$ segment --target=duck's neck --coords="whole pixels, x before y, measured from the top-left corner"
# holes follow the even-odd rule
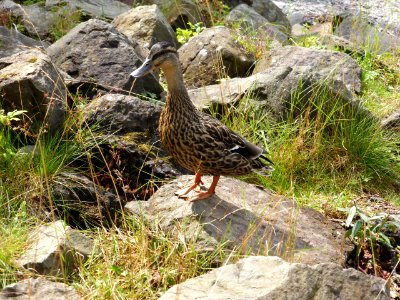
[[[163,69],[164,74],[167,82],[168,90],[168,95],[166,105],[170,107],[175,111],[179,111],[180,109],[188,111],[197,111],[191,100],[188,93],[184,83],[181,68],[177,66],[171,67]]]

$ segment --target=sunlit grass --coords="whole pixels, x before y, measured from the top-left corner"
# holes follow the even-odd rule
[[[340,195],[337,205],[344,206],[361,193],[379,193],[383,195],[392,193],[395,189],[394,185],[400,174],[399,159],[397,148],[398,135],[386,132],[381,129],[379,121],[363,110],[348,104],[324,88],[316,86],[307,100],[301,98],[301,94],[293,93],[287,119],[283,121],[275,121],[249,104],[257,96],[249,94],[247,103],[243,103],[238,107],[228,108],[226,114],[222,116],[222,120],[231,128],[267,149],[270,157],[274,163],[275,170],[270,177],[264,181],[264,185],[290,198],[294,196],[301,204],[314,207],[321,207],[324,202],[320,203],[318,199],[328,199],[335,195]]]
[[[328,90],[316,84],[308,99],[303,99],[300,93],[293,93],[285,120],[271,118],[271,112],[253,106],[258,97],[249,93],[238,107],[226,108],[222,114],[214,112],[230,128],[267,150],[276,170],[267,178],[253,176],[242,177],[249,182],[260,184],[306,207],[312,207],[329,215],[338,213],[338,208],[350,206],[363,195],[377,195],[400,207],[400,198],[395,184],[399,182],[400,166],[398,144],[400,139],[399,134],[384,131],[380,126],[379,119],[400,108],[399,54],[395,52],[377,54],[366,48],[364,53],[350,53],[363,70],[362,82],[363,90],[361,95],[355,96],[372,114],[352,108]],[[224,244],[220,244],[215,251],[198,250],[196,232],[188,237],[188,224],[177,222],[176,226],[167,230],[139,216],[127,216],[122,214],[120,226],[90,228],[84,232],[95,240],[99,253],[95,253],[70,276],[59,279],[75,287],[85,299],[156,299],[171,286],[204,273],[222,263],[233,262],[244,254],[229,254]],[[100,149],[100,143],[94,130],[81,121],[80,114],[84,107],[68,110],[64,131],[51,138],[26,139],[13,133],[10,126],[0,130],[0,288],[19,279],[20,272],[15,265],[15,260],[25,248],[28,233],[42,222],[30,213],[28,208],[39,199],[52,199],[49,188],[54,180],[65,172],[83,173],[96,182],[96,163],[103,164],[102,172],[109,173],[112,183],[109,188],[115,188],[117,179],[112,176],[107,160]],[[240,32],[235,39],[258,58],[268,50],[271,40],[259,36],[257,31]],[[70,20],[60,20],[53,29],[53,38],[58,39],[79,21],[80,13],[66,13]],[[206,5],[212,24],[220,24],[229,10],[227,6],[217,1]],[[141,184],[137,189],[153,193],[163,182],[140,168],[140,172],[152,178]],[[317,36],[308,36],[295,41],[297,45],[321,49],[326,47]],[[26,145],[33,145],[33,153],[16,159],[18,149]],[[142,144],[143,152],[151,153],[151,146]],[[216,64],[221,70],[221,78],[226,77],[218,60]],[[56,217],[50,214],[49,220]]]
[[[222,246],[213,251],[199,251],[195,244],[197,240],[197,234],[192,232],[191,238],[187,236],[187,225],[179,225],[167,231],[161,229],[158,224],[150,224],[142,217],[127,217],[123,228],[108,230],[98,229],[93,235],[100,250],[99,254],[94,256],[78,269],[74,286],[89,299],[156,299],[170,287],[186,280],[204,273],[214,267],[216,262],[224,260],[225,254]]]

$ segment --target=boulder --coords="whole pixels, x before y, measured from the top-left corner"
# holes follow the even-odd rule
[[[3,0],[1,1],[0,2],[0,26],[4,26],[9,27],[13,26],[13,23],[18,23],[20,20],[18,16],[19,16],[23,13],[22,9],[20,5],[10,0]]]
[[[3,109],[7,111],[20,110],[26,110],[28,118],[23,116],[22,121],[30,125],[28,128],[31,132],[37,133],[44,128],[52,134],[63,127],[65,111],[66,93],[62,76],[55,67],[49,57],[44,53],[37,49],[32,49],[17,53],[11,56],[0,58],[0,83],[1,105]]]
[[[284,12],[273,2],[275,1],[267,0],[252,0],[251,2],[250,0],[251,6],[257,13],[258,13],[266,19],[267,19],[269,23],[282,26],[286,28],[287,32],[290,32],[290,23]]]
[[[45,6],[48,8],[51,8],[55,6],[63,6],[67,4],[68,10],[75,10],[79,8],[81,10],[90,16],[95,17],[104,17],[109,19],[113,19],[119,15],[127,11],[132,7],[126,4],[116,0],[97,0],[93,1],[81,0],[46,0]]]
[[[70,274],[74,267],[85,261],[88,257],[96,251],[92,240],[76,230],[64,225],[63,221],[56,221],[49,224],[45,225],[39,227],[30,234],[28,238],[28,247],[15,262],[20,267],[33,269],[36,273],[56,276],[64,274]]]
[[[353,97],[344,84],[343,78],[330,84],[332,82],[319,80],[313,73],[304,72],[304,67],[272,67],[267,69],[263,72],[255,74],[246,78],[235,78],[223,81],[219,84],[206,86],[196,89],[192,89],[188,91],[191,99],[197,108],[205,111],[216,110],[220,112],[224,107],[228,106],[237,105],[241,103],[254,106],[256,112],[260,115],[268,114],[268,116],[271,120],[286,120],[290,117],[296,117],[302,113],[302,108],[310,104],[319,105],[316,100],[324,101],[323,105],[328,109],[332,105],[340,104],[344,107],[362,109],[359,103]],[[299,96],[293,98],[293,93]],[[295,104],[294,101],[302,101]]]
[[[13,29],[13,31],[5,27],[0,26],[0,58],[6,57],[31,48],[42,48],[42,43],[26,36]]]
[[[357,45],[345,38],[332,34],[326,34],[321,36],[321,43],[326,46],[330,49],[340,49],[341,52],[349,53],[353,53],[358,55],[360,56],[364,56],[365,54],[365,50],[359,45]]]
[[[104,150],[105,155],[110,155],[107,153],[115,153],[109,158],[111,171],[115,173],[122,174],[116,184],[121,188],[121,194],[125,194],[125,198],[130,199],[138,198],[144,200],[150,196],[147,190],[140,187],[147,186],[145,183],[155,177],[160,178],[165,178],[174,177],[185,171],[180,167],[169,161],[168,155],[160,145],[158,133],[158,123],[162,107],[137,98],[133,96],[114,94],[108,94],[95,99],[86,107],[86,114],[85,119],[88,124],[97,124],[106,136],[101,146]],[[117,157],[119,161],[114,161]]]
[[[104,88],[123,92],[132,91],[135,93],[151,92],[157,95],[161,93],[162,89],[155,77],[150,74],[134,81],[129,75],[132,71],[140,66],[143,61],[143,52],[140,46],[129,40],[126,36],[119,32],[111,25],[101,20],[92,19],[88,21],[80,24],[59,40],[48,48],[47,51],[57,66],[78,81],[84,81],[99,84]]]
[[[70,173],[63,173],[50,183],[50,190],[48,194],[52,195],[52,199],[47,201],[52,204],[50,208],[63,220],[68,224],[75,227],[84,228],[98,226],[102,226],[106,227],[111,225],[118,224],[121,210],[123,206],[122,198],[108,191],[106,188],[96,184],[92,178],[92,180],[82,175]],[[99,173],[97,180],[101,181],[101,176]],[[43,204],[40,208],[43,209]]]
[[[193,87],[197,87],[215,83],[220,79],[228,77],[242,77],[248,75],[254,62],[254,57],[245,50],[236,40],[233,31],[225,27],[220,26],[206,29],[198,35],[192,38],[178,50],[179,56],[183,71],[184,77],[186,84]]]
[[[131,202],[124,208],[132,213],[142,215],[151,222],[159,223],[159,226],[165,230],[173,230],[173,224],[182,222],[190,225],[186,230],[185,234],[187,238],[198,237],[198,250],[211,249],[216,249],[218,244],[223,242],[228,249],[235,249],[243,253],[252,253],[262,255],[274,255],[283,256],[291,260],[312,264],[323,262],[341,262],[343,258],[341,247],[334,235],[342,236],[343,232],[321,214],[311,209],[301,209],[293,202],[271,192],[238,180],[224,177],[221,178],[215,195],[203,201],[186,202],[173,194],[181,186],[185,186],[193,182],[193,176],[183,176],[163,186],[146,202]],[[203,179],[205,186],[209,186],[212,178],[206,175]]]
[[[398,34],[400,30],[400,26],[398,21],[400,17],[400,8],[397,1],[354,0],[354,1],[342,0],[326,1],[292,0],[281,0],[277,1],[274,1],[284,13],[290,17],[292,24],[298,23],[302,24],[304,23],[313,24],[322,20],[332,20],[337,19],[349,14],[366,16],[367,22],[373,25],[377,25],[380,29],[388,30],[393,34]]]
[[[288,35],[283,32],[287,32],[287,28],[281,25],[272,24],[265,18],[258,13],[251,7],[246,4],[241,4],[237,6],[227,15],[226,20],[231,25],[239,24],[244,32],[250,34],[254,32],[261,38],[269,37],[277,40],[283,44],[288,44]]]
[[[210,108],[216,108],[217,111],[221,111],[225,106],[234,106],[238,104],[243,96],[249,89],[253,81],[255,81],[254,76],[243,78],[234,78],[226,80],[222,80],[219,84],[205,86],[198,88],[188,90],[189,96],[196,107],[200,110],[205,112],[210,111]]]
[[[124,34],[130,39],[139,43],[143,47],[149,49],[156,43],[163,41],[169,42],[176,47],[178,46],[178,42],[175,33],[162,13],[156,5],[150,5],[148,6],[140,6],[133,9],[116,17],[112,23],[116,28],[119,31]]]
[[[399,131],[400,133],[400,109],[398,109],[391,114],[386,117],[382,120],[381,124],[383,128],[395,131]]]
[[[294,263],[289,263],[277,257],[269,257],[256,256],[245,258],[234,264],[230,264],[213,270],[203,275],[188,280],[169,289],[159,300],[189,300],[193,299],[202,300],[230,299],[235,300],[244,299],[248,300],[269,299],[346,299],[351,300],[376,299],[383,300],[390,299],[388,288],[384,280],[380,278],[366,275],[354,269],[344,269],[335,263],[323,263],[312,266]]]
[[[350,16],[345,17],[336,29],[334,33],[339,36],[345,38],[353,43],[357,47],[366,48],[370,50],[371,52],[380,54],[388,51],[392,51],[400,47],[400,34],[396,35],[390,34],[385,29],[381,29],[378,25],[372,25],[366,20],[359,16],[348,15]]]
[[[56,13],[58,12],[48,10],[40,3],[36,3],[36,4],[25,6],[18,12],[20,13],[15,12],[14,15],[21,20],[20,23],[23,27],[24,32],[31,37],[40,40],[52,41],[52,35],[51,33],[57,21],[57,18],[61,17]]]
[[[207,12],[198,4],[191,0],[182,0],[178,1],[172,0],[143,0],[142,3],[144,5],[149,5],[156,4],[164,14],[168,20],[174,30],[177,28],[186,28],[188,22],[195,24],[201,22],[206,25],[210,25],[210,21]]]
[[[315,49],[291,46],[287,46],[269,52],[258,61],[253,73],[266,72],[269,68],[280,67],[291,67],[300,70],[305,76],[312,75],[316,81],[325,82],[329,84],[332,82],[344,85],[349,92],[357,93],[361,93],[361,69],[355,60],[348,55],[340,52],[327,50],[319,50]]]
[[[142,100],[134,96],[123,95],[119,94],[108,94],[93,100],[85,109],[86,121],[90,124],[98,124],[101,128],[107,132],[122,135],[132,132],[142,132],[147,134],[153,143],[155,140],[162,106],[150,103],[149,101]]]
[[[0,13],[4,13],[8,11],[11,11],[21,6],[19,5],[13,1],[9,0],[2,0],[2,2],[0,4]]]
[[[298,24],[293,24],[291,34],[293,38],[302,38],[307,36],[316,35],[314,36],[324,37],[331,34],[333,30],[333,26],[332,22],[325,22],[321,23],[316,23],[310,26],[310,25],[305,26]],[[333,47],[329,48],[333,50]]]
[[[80,300],[82,299],[74,288],[63,283],[59,282],[53,282],[40,277],[38,278],[33,278],[25,279],[16,283],[6,286],[0,293],[0,300],[27,300],[31,299],[54,300]]]

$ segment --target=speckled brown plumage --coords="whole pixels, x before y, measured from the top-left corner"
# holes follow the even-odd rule
[[[265,150],[249,142],[228,128],[216,119],[197,110],[191,101],[184,84],[181,69],[176,50],[170,44],[162,42],[154,45],[151,49],[148,57],[142,66],[130,75],[140,77],[157,68],[161,68],[164,72],[168,87],[168,94],[166,103],[160,118],[159,128],[160,138],[163,145],[168,152],[179,164],[196,173],[195,184],[176,193],[181,197],[185,197],[192,201],[207,198],[213,194],[220,175],[234,176],[247,174],[253,171],[266,171],[270,169],[264,162],[272,162],[264,156]],[[214,176],[213,184],[207,192],[194,192],[194,196],[189,194],[201,183],[201,174],[210,174]]]

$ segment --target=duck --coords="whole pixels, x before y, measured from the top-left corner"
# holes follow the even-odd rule
[[[142,65],[129,75],[134,78],[142,77],[152,72],[162,70],[167,84],[167,95],[164,107],[161,113],[158,128],[161,143],[170,156],[179,164],[185,168],[195,173],[194,183],[175,192],[178,197],[188,201],[195,201],[209,198],[214,195],[220,176],[238,176],[256,172],[265,176],[270,175],[273,163],[266,155],[268,154],[266,150],[250,142],[223,124],[217,119],[197,109],[191,100],[185,85],[178,53],[175,47],[167,42],[159,42],[152,46]],[[212,183],[206,191],[201,189],[202,181],[202,175],[213,175]]]

